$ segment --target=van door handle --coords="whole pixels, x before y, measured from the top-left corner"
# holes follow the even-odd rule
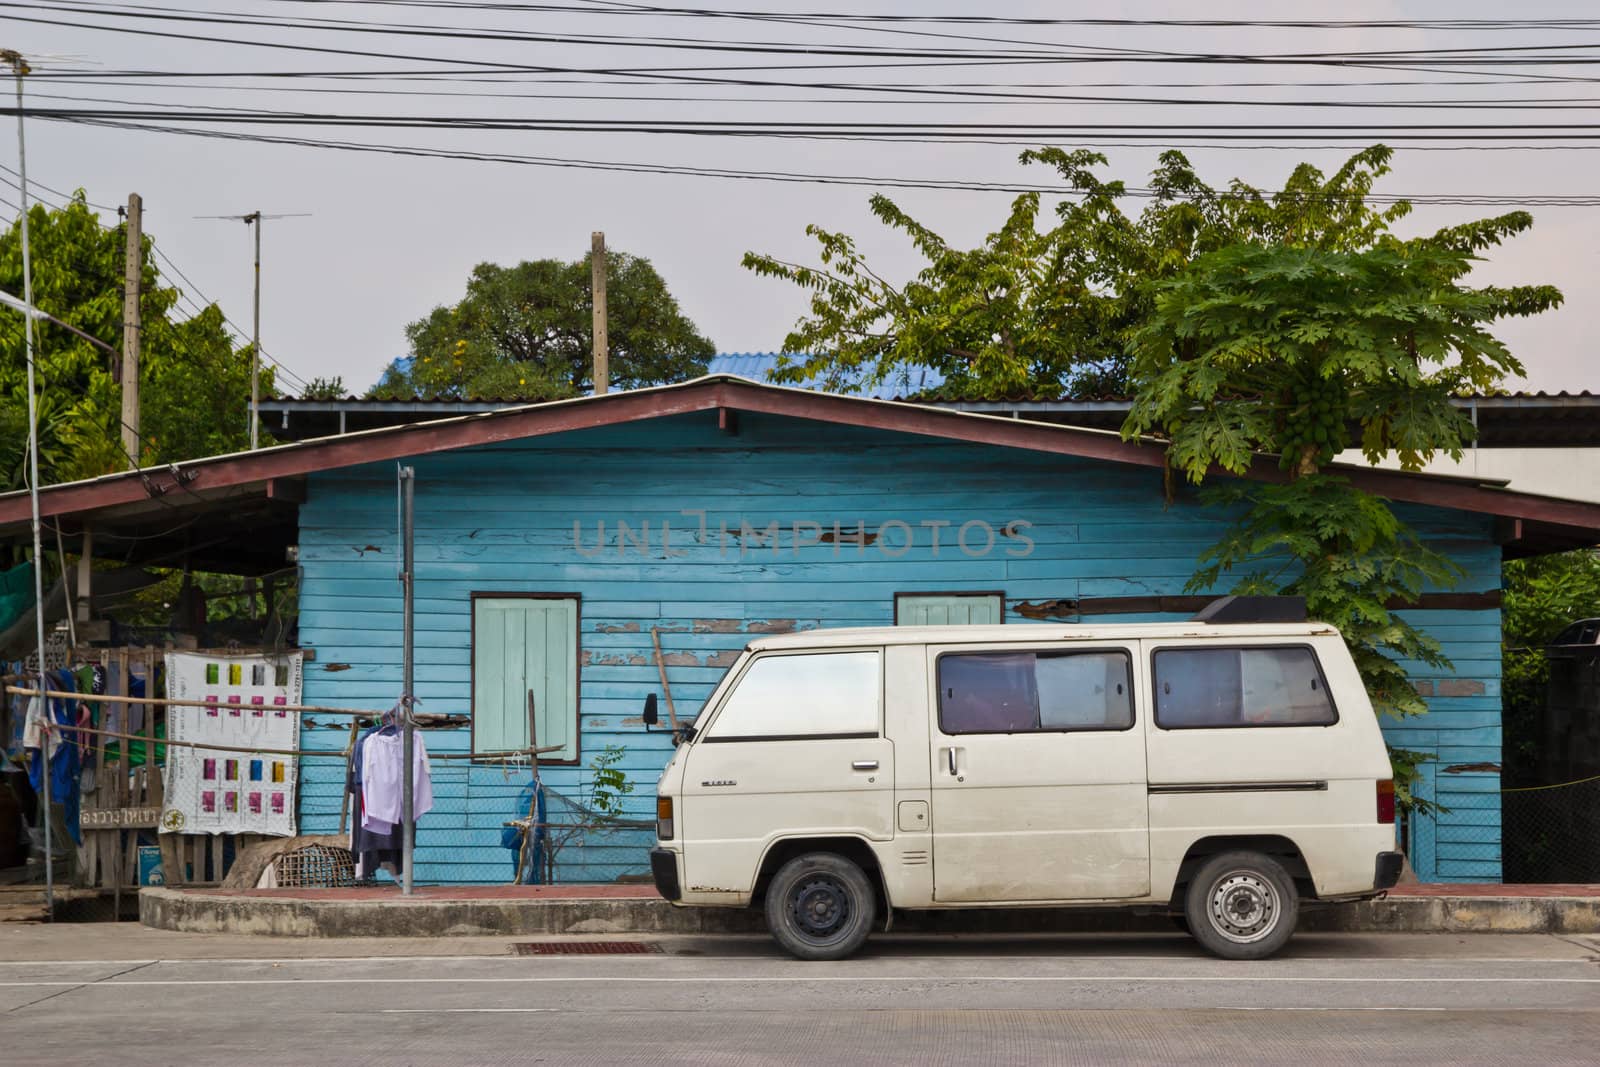
[[[879,769],[880,764],[878,760],[857,760],[852,763],[853,770],[858,771],[875,771]]]
[[[956,751],[955,747],[948,747],[946,751],[948,759],[948,767],[950,775],[954,775],[958,774],[957,765]]]

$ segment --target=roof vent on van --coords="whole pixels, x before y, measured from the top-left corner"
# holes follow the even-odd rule
[[[1192,617],[1192,621],[1213,624],[1242,623],[1301,623],[1309,620],[1305,598],[1294,596],[1257,596],[1231,595],[1216,599]]]

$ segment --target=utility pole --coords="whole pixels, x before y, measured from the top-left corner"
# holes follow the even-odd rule
[[[0,51],[0,60],[11,66],[16,80],[19,194],[20,204],[20,247],[22,262],[25,310],[25,347],[28,411],[31,520],[35,601],[34,611],[39,673],[35,683],[41,692],[46,689],[46,649],[42,579],[43,565],[39,491],[37,398],[35,391],[35,338],[30,245],[28,189],[25,146],[23,79],[31,70],[24,58],[14,50]],[[50,759],[55,749],[52,739],[47,733],[44,746],[41,795],[44,851],[45,898],[47,917],[54,921],[54,854]],[[47,721],[51,721],[48,700],[40,697]]]
[[[414,530],[414,503],[415,469],[407,466],[399,468],[402,575],[402,693],[400,702],[403,734],[402,747],[403,770],[402,783],[402,895],[412,895],[414,887],[415,820],[414,797],[415,720],[413,715],[414,697],[414,595],[415,589]]]
[[[607,258],[604,232],[592,232],[592,250],[593,370],[594,395],[603,395],[608,392],[609,382],[608,322],[606,285],[607,281]]]
[[[125,228],[125,276],[123,322],[123,348],[121,364],[121,437],[129,468],[138,468],[141,454],[140,429],[141,296],[142,276],[142,200],[138,193],[131,193],[128,199]]]

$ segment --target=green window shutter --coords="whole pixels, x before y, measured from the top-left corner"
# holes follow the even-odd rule
[[[561,751],[542,754],[542,760],[565,761],[578,759],[577,677],[578,603],[575,598],[478,597],[473,600],[473,739],[475,752],[494,752],[530,747],[526,708],[530,689],[534,695],[539,747],[562,745]]]
[[[896,625],[950,625],[995,624],[1003,621],[1003,597],[999,594],[909,594],[896,597]]]

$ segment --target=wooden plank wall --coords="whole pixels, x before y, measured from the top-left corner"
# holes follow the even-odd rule
[[[895,592],[1004,590],[1008,623],[1021,623],[1016,604],[1064,598],[1180,594],[1200,552],[1216,538],[1227,518],[1186,496],[1167,506],[1157,471],[744,415],[730,435],[708,414],[417,459],[417,688],[425,712],[470,714],[470,594],[475,591],[574,593],[581,595],[581,762],[607,744],[626,745],[632,817],[651,818],[651,788],[670,751],[665,734],[645,735],[637,722],[643,696],[659,687],[650,630],[658,626],[679,716],[693,716],[743,644],[763,633],[823,626],[892,624]],[[317,653],[305,672],[308,703],[387,707],[398,696],[401,641],[393,466],[383,465],[313,476],[301,517],[301,643]],[[1497,764],[1500,757],[1498,611],[1419,612],[1415,619],[1443,642],[1454,672],[1414,667],[1433,709],[1427,718],[1387,728],[1394,741],[1440,755],[1434,774],[1440,799],[1482,798],[1499,785],[1492,771],[1443,773],[1443,767]],[[462,762],[435,771],[435,809],[418,827],[419,879],[461,883],[506,881],[513,865],[498,839],[528,772]],[[1499,878],[1499,809],[1460,806],[1442,818],[1418,864],[1424,878],[1493,881]],[[1410,508],[1408,518],[1468,571],[1459,591],[1498,589],[1500,556],[1482,516]],[[601,879],[645,872],[646,832],[561,855],[562,879]],[[344,772],[337,761],[302,760],[301,832],[336,832]],[[345,723],[306,722],[304,747],[343,750]],[[427,730],[431,751],[467,751],[468,730]],[[582,768],[552,768],[543,777],[557,791],[577,792]],[[862,545],[847,533],[859,522],[878,540]],[[781,527],[776,546],[760,535],[774,521]]]

